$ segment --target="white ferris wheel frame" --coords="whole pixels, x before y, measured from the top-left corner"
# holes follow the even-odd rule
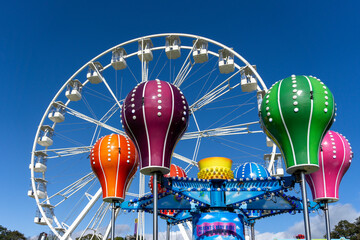
[[[148,39],[171,36],[175,36],[195,39],[197,41],[200,39],[217,46],[230,52],[250,69],[255,76],[258,83],[257,90],[259,91],[264,90],[265,92],[268,90],[261,77],[253,66],[244,58],[238,53],[231,48],[225,45],[211,39],[196,35],[180,33],[164,33],[162,34],[155,34],[132,39],[112,47],[98,55],[85,64],[74,73],[64,84],[56,94],[47,108],[40,122],[36,132],[32,149],[31,164],[30,163],[31,177],[31,185],[34,192],[34,197],[39,210],[51,231],[60,239],[70,239],[71,234],[101,195],[101,189],[98,190],[94,196],[89,196],[89,201],[85,208],[81,212],[75,220],[66,230],[63,236],[60,235],[52,223],[50,223],[41,205],[41,202],[36,191],[36,186],[34,170],[34,162],[37,143],[41,128],[53,104],[67,86],[71,80],[75,79],[77,75],[95,62],[99,58],[113,51],[114,49],[125,46],[131,43],[142,41]],[[116,131],[106,124],[87,117],[86,120],[119,133],[124,133],[120,130]],[[121,109],[121,104],[104,78],[103,77],[103,82],[109,91],[119,108]],[[276,151],[276,147],[274,143],[272,150],[270,163],[268,167],[270,171],[273,167]],[[192,160],[175,153],[174,157],[193,165],[196,164]],[[142,71],[142,81],[147,81],[147,72],[148,70],[146,64],[143,64]],[[223,131],[223,135],[232,134],[231,129],[213,129],[213,131],[218,130]],[[180,46],[181,49],[186,49],[190,50],[189,57],[195,45],[191,46]],[[62,226],[54,214],[54,220],[57,226],[62,228]],[[71,154],[74,149],[70,149],[66,153],[66,149],[62,149],[64,154]],[[145,188],[140,185],[139,194],[144,194]],[[152,48],[152,50],[156,50],[165,49],[165,45],[158,47]],[[92,146],[76,149],[75,151],[81,152]],[[208,53],[219,58],[219,54],[214,52],[208,51]],[[133,53],[127,55],[126,58],[136,55],[138,51],[134,51]],[[69,100],[64,104],[70,112],[72,110],[66,106],[72,101]],[[103,67],[102,71],[103,71],[110,67],[111,63]],[[239,70],[242,68],[235,63],[235,68]],[[50,200],[47,196],[46,203],[50,205]],[[86,80],[83,84],[84,87],[90,80]],[[53,123],[52,128],[56,127],[56,123]],[[76,110],[71,113],[77,115]],[[77,116],[81,118],[86,118],[86,116]],[[181,231],[184,232],[183,227],[180,227]],[[210,134],[206,133],[202,132],[202,134]],[[144,181],[144,178],[139,181]],[[95,68],[97,72],[99,70]],[[196,119],[194,115],[195,123]],[[109,230],[108,226],[107,233]]]

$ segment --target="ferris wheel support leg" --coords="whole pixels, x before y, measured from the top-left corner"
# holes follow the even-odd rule
[[[304,221],[305,229],[305,236],[307,240],[311,240],[311,232],[309,218],[308,205],[306,187],[305,177],[305,173],[306,172],[302,171],[300,173],[301,182],[300,180],[302,196],[303,208]]]
[[[154,173],[153,176],[153,197],[153,240],[157,240],[158,238],[158,189],[157,184],[158,180],[157,179],[159,174],[158,173]]]
[[[330,240],[331,239],[330,232],[330,221],[329,214],[328,203],[326,202],[324,202],[324,208],[325,218],[326,228],[326,232],[327,240]]]

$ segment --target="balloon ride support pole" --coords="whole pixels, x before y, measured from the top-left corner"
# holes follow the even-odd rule
[[[170,224],[171,223],[167,222],[167,229],[166,240],[170,240]]]
[[[331,238],[330,233],[330,223],[329,214],[328,203],[326,202],[324,202],[324,208],[325,218],[326,228],[326,232],[327,240],[330,240],[331,239],[330,236]]]
[[[153,197],[153,240],[157,240],[158,238],[158,187],[157,183],[158,173],[154,173],[153,176]]]
[[[251,223],[251,240],[255,240],[255,233],[254,224],[256,223]]]
[[[305,173],[306,172],[302,171],[300,173],[301,183],[300,181],[301,187],[302,196],[303,206],[303,210],[305,229],[305,235],[307,240],[311,240],[311,234],[309,218],[308,205],[306,187],[305,177]]]
[[[115,202],[112,203],[111,220],[111,240],[114,240],[115,236],[115,213],[116,211]]]

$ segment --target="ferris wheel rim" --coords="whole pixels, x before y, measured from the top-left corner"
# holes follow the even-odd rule
[[[263,90],[267,91],[267,88],[261,77],[258,73],[249,62],[233,49],[221,43],[211,39],[197,35],[181,33],[163,33],[159,34],[154,34],[140,37],[132,39],[114,46],[104,51],[86,63],[81,67],[66,81],[55,95],[46,109],[44,114],[38,126],[35,136],[32,149],[31,163],[30,167],[31,175],[31,185],[34,192],[34,197],[38,208],[41,214],[46,222],[48,226],[56,236],[60,238],[61,236],[49,221],[41,205],[42,205],[36,191],[35,175],[34,171],[35,155],[37,144],[37,140],[39,136],[41,128],[53,104],[64,90],[67,86],[71,80],[75,79],[78,74],[86,69],[90,65],[103,56],[109,53],[115,49],[120,47],[125,46],[131,43],[137,42],[145,38],[155,38],[164,37],[172,35],[189,38],[201,39],[218,46],[231,52],[252,71],[256,78],[260,83]],[[55,214],[54,219],[57,225],[61,225],[57,219]],[[85,86],[90,80],[85,80],[82,86]],[[64,106],[67,106],[71,101],[68,99]],[[56,124],[55,122],[51,128],[55,128]],[[47,150],[47,147],[44,149]],[[50,204],[50,201],[47,202]]]

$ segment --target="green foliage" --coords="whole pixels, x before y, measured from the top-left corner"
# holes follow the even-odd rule
[[[103,239],[95,235],[92,234],[88,234],[84,236],[81,239],[82,240],[100,240]],[[125,240],[125,238],[121,237],[115,237],[114,240]],[[79,239],[81,238],[76,238],[76,240],[81,240]],[[107,239],[110,240],[110,238]]]
[[[15,231],[8,230],[8,229],[0,225],[0,239],[3,240],[26,240],[25,236],[21,233],[15,230]]]
[[[81,240],[100,240],[102,239],[97,236],[92,234],[88,234],[84,236],[81,238]],[[80,239],[80,238],[81,237],[77,238],[75,239],[78,240]]]
[[[333,231],[331,231],[331,235],[330,233],[331,238],[338,238],[343,237],[347,238],[351,240],[359,240],[360,238],[360,217],[358,217],[355,221],[354,223],[351,223],[346,220],[341,220],[335,227]]]

